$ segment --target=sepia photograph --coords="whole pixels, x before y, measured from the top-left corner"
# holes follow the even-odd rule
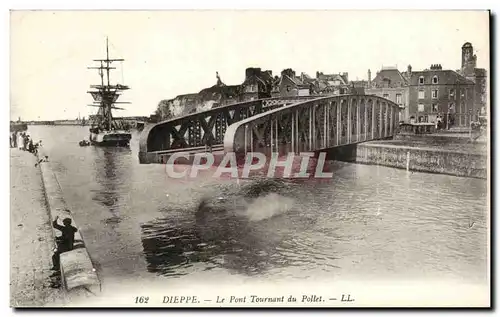
[[[257,308],[304,308],[491,307],[490,76],[490,10],[282,10],[10,10],[9,22],[10,192],[9,234],[10,307]]]

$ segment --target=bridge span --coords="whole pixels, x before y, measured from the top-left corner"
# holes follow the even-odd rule
[[[269,156],[273,151],[281,154],[319,151],[335,147],[391,137],[395,134],[399,116],[399,106],[387,99],[370,95],[338,95],[336,96],[310,96],[263,99],[234,104],[162,122],[145,129],[141,136],[139,157],[141,163],[165,163],[170,155],[176,152],[185,152],[196,153],[204,150],[207,138],[212,137],[214,151],[235,152],[240,155],[250,151],[264,153]]]
[[[276,109],[291,104],[301,101],[314,99],[318,96],[293,96],[289,97],[278,97],[254,100],[232,104],[207,110],[161,122],[154,125],[146,126],[141,135],[139,154],[139,159],[140,163],[164,163],[172,153],[179,152],[197,152],[205,149],[207,138],[211,137],[214,150],[222,150],[224,137],[227,127],[234,123],[252,116]]]

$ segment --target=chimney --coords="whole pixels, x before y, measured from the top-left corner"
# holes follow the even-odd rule
[[[245,72],[245,79],[248,80],[250,76],[251,77],[252,75],[252,68],[247,68]]]
[[[371,86],[371,71],[372,70],[368,69],[368,86]]]
[[[411,65],[408,65],[407,70],[407,74],[408,78],[411,78],[412,74],[412,69]]]
[[[319,78],[319,74],[320,74],[318,70],[316,73],[316,78],[318,79]]]
[[[295,78],[295,73],[291,68],[287,68],[289,69],[286,69],[281,72],[282,76],[285,75],[292,78],[292,79]]]
[[[245,74],[246,72],[246,79],[253,76],[259,76],[261,72],[261,69],[259,68],[247,68]]]
[[[343,71],[342,76],[346,82],[347,84],[349,82],[348,77],[348,72],[344,72]]]

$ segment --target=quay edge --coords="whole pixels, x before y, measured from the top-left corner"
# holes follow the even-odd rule
[[[458,151],[427,147],[414,147],[397,145],[385,144],[378,142],[359,143],[355,147],[349,148],[335,149],[335,153],[331,153],[337,160],[370,165],[377,165],[401,169],[405,169],[408,171],[443,174],[462,177],[487,179],[488,167],[488,161],[486,153],[473,153],[465,151]]]
[[[101,283],[92,262],[79,229],[75,234],[75,246],[73,250],[60,254],[61,281],[65,291],[67,291],[70,297],[73,295],[79,296],[83,294],[87,296],[96,295],[101,292]],[[71,214],[71,212],[64,199],[62,190],[55,174],[50,166],[50,157],[48,162],[43,162],[39,165],[41,170],[43,187],[49,214],[51,221],[51,225],[57,215],[62,219],[69,218],[72,220],[72,225],[78,228],[78,226]],[[39,149],[37,156],[40,161],[44,156],[43,149]],[[60,232],[52,228],[54,236],[59,236]]]

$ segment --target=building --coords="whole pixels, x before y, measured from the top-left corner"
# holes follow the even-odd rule
[[[353,94],[362,95],[366,94],[366,90],[368,87],[368,81],[364,80],[357,80],[355,81],[350,81],[350,85],[349,94]]]
[[[370,95],[375,95],[390,100],[399,105],[400,109],[399,121],[409,121],[410,116],[409,101],[409,92],[408,81],[396,67],[382,67],[382,69],[378,72],[373,80],[371,80],[371,71],[368,69],[368,78],[367,87],[365,90],[365,94]],[[409,66],[410,71],[411,73],[411,66]]]
[[[453,70],[443,70],[441,64],[434,64],[428,69],[421,71],[412,71],[411,66],[408,66],[408,70],[403,74],[408,80],[408,91],[409,103],[408,112],[410,120],[414,120],[417,122],[436,122],[438,115],[444,117],[450,117],[449,126],[469,126],[471,117],[475,113],[474,98],[474,90],[475,86],[473,82]]]
[[[315,90],[316,94],[327,94],[332,95],[346,94],[350,91],[350,87],[348,79],[348,73],[346,72],[339,74],[323,74],[322,72],[316,71]]]
[[[448,126],[469,126],[471,121],[476,121],[480,112],[486,110],[487,94],[487,77],[486,70],[476,67],[476,57],[473,53],[473,46],[467,42],[462,47],[461,69],[456,71],[442,68],[441,64],[432,64],[430,68],[419,71],[413,71],[410,64],[406,71],[401,73],[396,67],[383,67],[371,81],[371,72],[368,70],[368,86],[365,90],[365,94],[376,95],[391,100],[400,106],[400,120],[408,122],[436,122],[438,115],[442,117]]]
[[[309,84],[306,80],[306,75],[310,80],[310,77],[303,73],[298,77],[293,69],[289,68],[282,71],[279,80],[275,84],[273,91],[273,97],[282,96],[280,97],[295,96],[309,96],[313,85],[310,81]]]
[[[245,72],[245,79],[241,86],[241,93],[240,100],[243,101],[259,99],[266,98],[270,98],[273,85],[274,79],[270,70],[262,71],[261,68],[247,68]]]

